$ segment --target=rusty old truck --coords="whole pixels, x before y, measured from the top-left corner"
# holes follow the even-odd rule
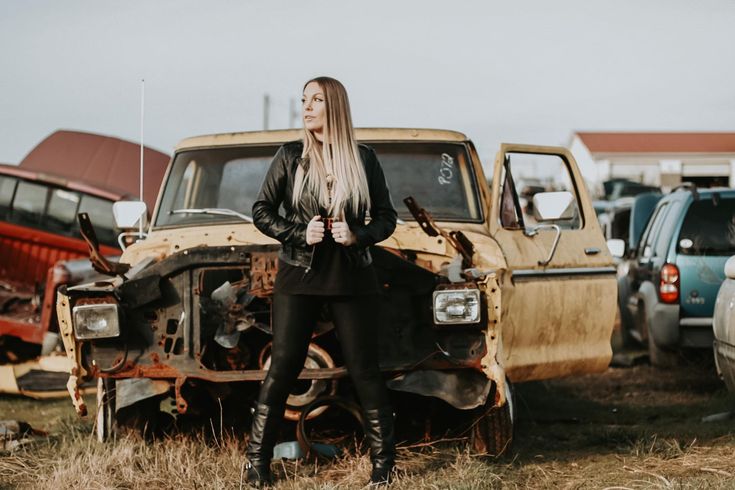
[[[487,179],[473,143],[463,134],[442,129],[357,129],[357,139],[376,150],[400,218],[394,234],[371,250],[381,286],[380,322],[374,326],[380,341],[380,364],[390,390],[439,399],[458,410],[479,414],[472,429],[472,448],[481,453],[501,454],[511,440],[514,414],[511,384],[605,370],[611,358],[610,338],[616,311],[616,272],[582,178],[570,152],[560,147],[502,144]],[[282,143],[301,138],[298,130],[222,134],[187,138],[177,146],[162,186],[147,236],[125,250],[118,265],[97,264],[110,279],[64,289],[58,296],[57,307],[66,352],[74,364],[68,387],[79,414],[87,410],[76,388],[81,381],[98,378],[97,435],[104,440],[131,411],[151,425],[164,410],[180,415],[196,412],[216,398],[215,409],[232,398],[244,408],[254,400],[269,363],[271,300],[279,244],[257,231],[249,214],[273,155]],[[327,310],[316,328],[300,381],[289,398],[286,417],[295,420],[319,416],[320,398],[350,397],[349,383]],[[519,182],[530,175],[545,178],[544,190],[524,199]]]

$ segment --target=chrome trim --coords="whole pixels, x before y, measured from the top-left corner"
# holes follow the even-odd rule
[[[616,275],[616,268],[612,267],[593,267],[589,268],[565,268],[538,270],[539,269],[524,269],[512,271],[512,279],[527,279],[551,277],[570,276],[606,275]]]
[[[712,327],[713,323],[713,317],[707,318],[682,318],[679,322],[680,326],[685,327]]]

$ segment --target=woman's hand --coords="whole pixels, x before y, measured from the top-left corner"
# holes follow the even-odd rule
[[[308,245],[313,245],[322,241],[324,237],[325,228],[324,224],[321,220],[321,216],[318,215],[313,217],[307,225],[306,234],[306,241]]]
[[[333,221],[331,231],[335,242],[343,245],[344,246],[348,246],[352,245],[356,243],[356,238],[354,234],[349,227],[345,221]]]

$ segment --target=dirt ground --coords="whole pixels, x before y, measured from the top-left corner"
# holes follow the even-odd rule
[[[478,488],[735,488],[735,418],[719,417],[706,423],[702,418],[735,410],[735,394],[728,393],[715,374],[713,364],[705,353],[686,360],[678,367],[664,370],[654,369],[638,357],[639,364],[631,367],[611,367],[604,373],[544,382],[527,383],[514,387],[517,410],[515,440],[510,456],[498,460],[469,456],[467,440],[449,435],[431,443],[407,441],[400,445],[398,466],[400,470],[394,488]],[[243,443],[240,438],[224,433],[213,424],[209,435],[177,435],[149,443],[136,436],[126,436],[104,446],[93,441],[91,420],[78,420],[68,400],[36,401],[0,396],[0,419],[21,419],[50,434],[11,452],[0,452],[0,488],[241,488]],[[368,479],[369,461],[363,451],[327,463],[283,462],[275,466],[280,479],[277,488],[359,488]]]

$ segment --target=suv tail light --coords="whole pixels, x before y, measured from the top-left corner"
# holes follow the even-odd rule
[[[680,280],[679,279],[679,270],[677,266],[673,264],[666,264],[661,268],[659,295],[662,302],[670,304],[678,303],[679,299]]]

